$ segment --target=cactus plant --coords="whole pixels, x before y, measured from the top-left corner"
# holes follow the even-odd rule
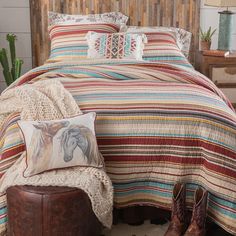
[[[15,42],[17,38],[16,37],[14,34],[7,34],[7,36],[6,38],[9,44],[11,60],[11,68],[10,70],[9,61],[7,55],[7,50],[4,48],[0,49],[0,62],[2,66],[3,70],[3,74],[5,78],[6,84],[9,85],[13,82],[18,78],[19,78],[21,74],[21,70],[23,62],[24,61],[16,57]]]

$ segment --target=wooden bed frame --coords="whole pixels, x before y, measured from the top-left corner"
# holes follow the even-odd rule
[[[195,64],[197,51],[199,48],[199,38],[200,16],[200,0],[30,0],[31,23],[32,41],[32,45],[33,67],[42,65],[49,55],[50,44],[47,31],[48,23],[47,11],[54,11],[63,13],[78,14],[86,14],[101,13],[115,11],[119,11],[130,17],[129,25],[150,26],[163,26],[170,27],[170,26],[182,28],[189,31],[193,34],[190,56],[190,60],[192,64]]]

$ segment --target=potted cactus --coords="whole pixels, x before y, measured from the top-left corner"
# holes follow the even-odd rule
[[[7,50],[4,48],[0,49],[0,62],[2,66],[3,70],[3,73],[6,83],[8,86],[18,78],[19,78],[21,74],[21,70],[23,62],[24,61],[16,57],[15,42],[17,38],[16,37],[14,34],[7,34],[7,36],[6,38],[9,44],[11,61],[11,68],[10,70],[9,61],[7,55]]]
[[[215,28],[212,32],[212,28],[210,26],[209,29],[207,31],[203,32],[204,31],[200,28],[201,45],[201,50],[210,50],[212,37],[215,34],[216,30]]]

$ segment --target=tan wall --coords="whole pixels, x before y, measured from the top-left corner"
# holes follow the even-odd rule
[[[23,68],[23,73],[24,73],[31,69],[32,65],[31,45],[30,26],[29,0],[0,0],[0,48],[5,47],[9,48],[5,39],[7,33],[15,33],[18,38],[16,45],[17,56],[21,57],[24,61]],[[0,65],[0,92],[6,87],[2,73],[2,69]]]

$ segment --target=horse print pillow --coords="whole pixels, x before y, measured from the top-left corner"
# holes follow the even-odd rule
[[[92,112],[87,114],[77,116],[72,118],[60,120],[46,121],[19,121],[18,123],[24,136],[26,147],[26,168],[24,172],[25,177],[31,176],[46,171],[54,169],[76,166],[90,166],[99,168],[103,168],[103,159],[98,149],[97,143],[95,135],[94,124],[96,114]]]

